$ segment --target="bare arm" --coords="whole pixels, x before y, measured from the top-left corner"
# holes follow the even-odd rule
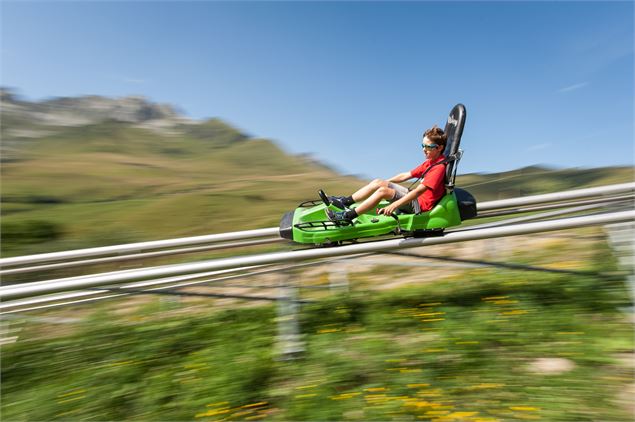
[[[429,188],[422,183],[414,189],[404,196],[398,200],[379,210],[380,213],[387,215],[391,214],[401,206],[405,204],[410,202],[426,191]]]
[[[388,178],[388,182],[393,182],[398,183],[411,179],[412,177],[410,172],[405,172],[396,175],[389,179]]]

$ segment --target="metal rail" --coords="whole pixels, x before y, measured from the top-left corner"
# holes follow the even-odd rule
[[[145,289],[180,286],[186,286],[210,282],[214,280],[221,280],[234,278],[235,276],[223,277],[211,280],[207,277],[219,276],[262,267],[263,266],[252,266],[248,267],[241,267],[217,271],[204,272],[195,274],[176,276],[156,279],[151,281],[145,281],[126,284],[119,287],[127,289]],[[105,288],[96,288],[74,292],[34,297],[31,298],[0,303],[0,312],[21,307],[36,305],[46,302],[55,302],[73,300],[80,302],[103,297],[111,297],[113,293]],[[128,294],[118,294],[115,296],[122,296]],[[201,278],[205,280],[196,280]]]
[[[481,204],[477,204],[477,208],[479,212],[514,207],[547,203],[598,196],[606,196],[621,193],[635,191],[635,183],[624,183],[599,187],[582,189],[538,195],[508,199],[485,202]]]
[[[616,196],[604,197],[597,199],[576,200],[564,202],[552,203],[547,203],[547,205],[539,205],[527,207],[506,208],[499,210],[486,211],[479,214],[474,218],[474,220],[486,218],[498,217],[518,214],[557,209],[561,209],[566,207],[570,207],[596,204],[605,205],[611,204],[617,202],[635,201],[635,190],[631,193]]]
[[[30,255],[0,259],[0,274],[4,275],[15,273],[62,268],[99,263],[139,259],[164,255],[169,255],[230,247],[249,246],[258,242],[233,243],[210,246],[209,245],[248,239],[262,239],[259,244],[281,242],[277,226],[269,228],[173,239],[67,251]],[[508,208],[585,198],[601,196],[606,200],[611,200],[606,196],[624,193],[628,193],[632,195],[635,191],[635,183],[625,183],[594,188],[582,189],[548,194],[485,202],[477,204],[478,212],[502,210]],[[500,211],[507,214],[533,211],[526,209]],[[103,256],[105,258],[80,261],[71,261],[86,258],[94,258]],[[566,207],[567,203],[551,205],[550,207]],[[25,265],[38,265],[30,268],[12,268]],[[143,254],[144,251],[159,251],[153,253]],[[185,248],[173,250],[161,250],[168,248]],[[196,248],[187,248],[197,245],[207,245]],[[50,264],[50,262],[65,261],[57,264]],[[49,266],[41,265],[49,262]]]
[[[473,226],[469,226],[462,228],[460,227],[455,230],[471,230],[515,224],[531,221],[542,220],[554,217],[572,214],[580,213],[580,212],[603,208],[603,204],[592,204],[590,205],[586,205],[568,208],[547,212],[514,218],[510,218],[494,222],[481,224]]]
[[[138,280],[198,273],[204,271],[213,271],[240,267],[307,260],[364,253],[403,249],[421,246],[452,243],[489,238],[493,238],[567,229],[635,220],[635,210],[598,215],[568,218],[543,222],[528,223],[510,226],[450,232],[441,237],[424,238],[396,239],[330,248],[313,249],[265,254],[251,256],[212,260],[192,263],[161,266],[145,269],[121,271],[52,280],[0,287],[0,300],[11,300],[58,292],[83,289],[100,286],[118,284]]]
[[[73,261],[65,261],[48,264],[25,267],[10,268],[5,270],[0,270],[0,276],[7,275],[49,270],[107,263],[154,258],[165,256],[198,252],[244,247],[268,244],[287,242],[287,239],[279,238],[259,239],[246,241],[199,246],[184,248],[172,249],[126,255],[111,256],[102,258],[88,259]]]
[[[9,267],[21,265],[57,261],[118,254],[162,249],[172,247],[178,247],[227,242],[239,240],[268,237],[279,237],[278,227],[262,229],[189,237],[156,241],[142,242],[120,245],[93,248],[49,253],[14,257],[0,259],[0,267]]]
[[[151,293],[155,290],[164,289],[177,289],[224,282],[236,279],[245,278],[284,271],[289,271],[316,265],[321,265],[331,261],[331,259],[326,259],[280,267],[270,268],[270,266],[252,266],[180,276],[163,278],[122,285],[123,289],[130,289],[125,292],[119,291],[114,294],[106,288],[99,287],[86,290],[27,298],[0,303],[0,314],[5,315],[10,313],[52,308],[62,306],[92,302],[100,300],[132,295],[130,291],[143,289],[144,292]],[[370,254],[360,254],[347,256],[345,260],[369,255]],[[231,274],[248,270],[255,270],[247,273]],[[220,276],[222,277],[207,278],[211,276]]]

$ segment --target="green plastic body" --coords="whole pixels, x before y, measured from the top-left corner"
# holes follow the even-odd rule
[[[309,207],[300,207],[293,212],[292,229],[292,240],[297,243],[308,244],[328,244],[390,234],[401,235],[417,235],[427,231],[436,231],[461,224],[458,204],[455,194],[452,192],[445,195],[437,205],[430,211],[418,214],[399,214],[397,218],[376,214],[376,210],[389,204],[384,200],[370,213],[364,214],[355,219],[352,225],[342,226],[337,226],[329,224],[312,227],[303,227],[302,223],[329,221],[325,211],[326,205],[322,204]],[[330,204],[329,209],[338,210]]]

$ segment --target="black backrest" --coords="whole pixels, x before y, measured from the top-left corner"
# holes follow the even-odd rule
[[[454,179],[460,156],[457,156],[464,127],[466,118],[466,110],[464,104],[457,104],[451,111],[448,117],[444,130],[447,136],[447,142],[444,154],[447,158],[456,157],[457,159],[446,164],[446,185],[451,188],[454,186]]]

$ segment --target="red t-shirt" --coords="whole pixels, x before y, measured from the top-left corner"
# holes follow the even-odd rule
[[[421,211],[429,211],[445,194],[445,175],[446,167],[445,163],[434,166],[425,176],[421,183],[428,187],[417,199],[421,208]],[[426,170],[434,164],[439,162],[446,158],[442,155],[433,161],[427,160],[419,166],[414,169],[410,172],[413,178],[418,178],[422,176]]]

